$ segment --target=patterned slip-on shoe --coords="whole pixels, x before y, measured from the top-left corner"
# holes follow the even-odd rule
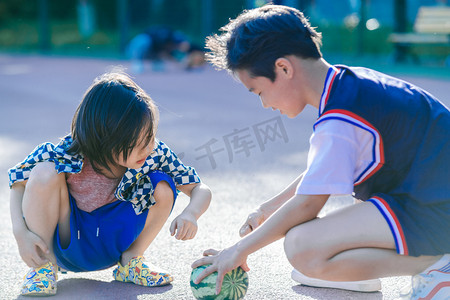
[[[48,263],[38,268],[31,268],[25,277],[23,282],[21,291],[21,295],[26,296],[48,296],[55,295],[57,290],[57,273],[55,270],[55,268],[51,262]]]
[[[118,266],[113,272],[113,276],[115,280],[122,282],[130,282],[139,285],[153,287],[166,285],[173,281],[173,277],[169,274],[163,271],[159,270],[155,267],[148,264],[144,262],[144,256],[139,256],[131,259],[127,265],[124,266],[123,267],[119,261]]]

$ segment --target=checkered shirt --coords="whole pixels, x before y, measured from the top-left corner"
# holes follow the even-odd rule
[[[159,170],[171,176],[176,185],[182,185],[201,182],[194,168],[184,165],[170,148],[161,141],[157,141],[154,152],[147,158],[143,166],[138,169],[127,169],[118,186],[115,191],[115,195],[119,200],[132,202],[136,214],[139,214],[156,203],[153,196],[154,188],[148,175],[152,171]],[[79,154],[75,155],[68,154],[66,151],[72,142],[72,137],[69,135],[61,140],[59,144],[55,145],[51,143],[44,143],[38,146],[21,162],[12,168],[8,170],[10,188],[16,182],[28,180],[30,172],[35,165],[40,162],[47,161],[54,162],[57,173],[77,173],[81,172],[83,161],[83,156]]]

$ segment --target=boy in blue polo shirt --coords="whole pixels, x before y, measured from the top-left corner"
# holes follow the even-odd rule
[[[223,28],[223,34],[209,37],[206,45],[211,51],[208,58],[217,68],[227,70],[238,78],[249,91],[259,96],[263,106],[277,110],[291,118],[299,115],[307,104],[318,108],[318,116],[310,142],[307,169],[281,193],[265,202],[248,217],[240,232],[244,238],[234,245],[222,251],[208,250],[192,266],[211,264],[195,281],[199,281],[214,271],[218,271],[217,288],[219,293],[224,274],[239,266],[248,271],[247,256],[265,246],[284,237],[286,255],[293,267],[292,278],[301,284],[361,291],[375,291],[381,289],[380,277],[404,275],[415,275],[409,297],[415,299],[430,297],[441,299],[450,294],[450,180],[450,113],[448,108],[427,92],[409,83],[366,68],[330,64],[324,60],[320,51],[321,35],[315,31],[301,12],[293,8],[274,5],[268,5],[242,13]],[[352,194],[361,202],[318,219],[318,214],[331,194]]]

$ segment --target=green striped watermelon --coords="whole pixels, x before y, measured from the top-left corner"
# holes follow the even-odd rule
[[[215,293],[217,272],[215,272],[203,279],[199,284],[196,284],[192,281],[209,265],[203,265],[192,270],[190,281],[191,288],[194,296],[197,299],[208,300],[212,299],[219,300],[238,300],[243,299],[247,291],[248,285],[248,274],[240,267],[225,274],[221,291],[218,296]]]

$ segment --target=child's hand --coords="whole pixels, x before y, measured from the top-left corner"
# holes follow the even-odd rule
[[[36,268],[41,266],[45,264],[49,261],[46,256],[50,253],[48,248],[46,244],[39,236],[28,230],[19,238],[17,238],[17,242],[19,250],[20,255],[23,261],[30,267]]]
[[[197,224],[197,220],[194,215],[188,212],[184,211],[179,216],[175,218],[171,224],[170,228],[170,232],[172,236],[179,240],[188,240],[194,238],[197,232],[198,227]]]
[[[243,225],[242,226],[239,232],[240,236],[243,237],[251,232],[261,225],[267,218],[263,211],[259,208],[254,211],[254,212],[250,213],[247,219]]]
[[[247,264],[247,256],[239,252],[237,245],[232,246],[232,247],[219,251],[212,249],[207,250],[203,252],[204,257],[195,261],[191,266],[193,268],[199,267],[199,266],[207,264],[211,264],[197,276],[194,280],[196,284],[200,283],[204,278],[213,273],[217,271],[218,275],[216,281],[216,296],[220,293],[223,281],[225,274],[234,269],[240,266],[243,270],[247,272],[250,270]]]

